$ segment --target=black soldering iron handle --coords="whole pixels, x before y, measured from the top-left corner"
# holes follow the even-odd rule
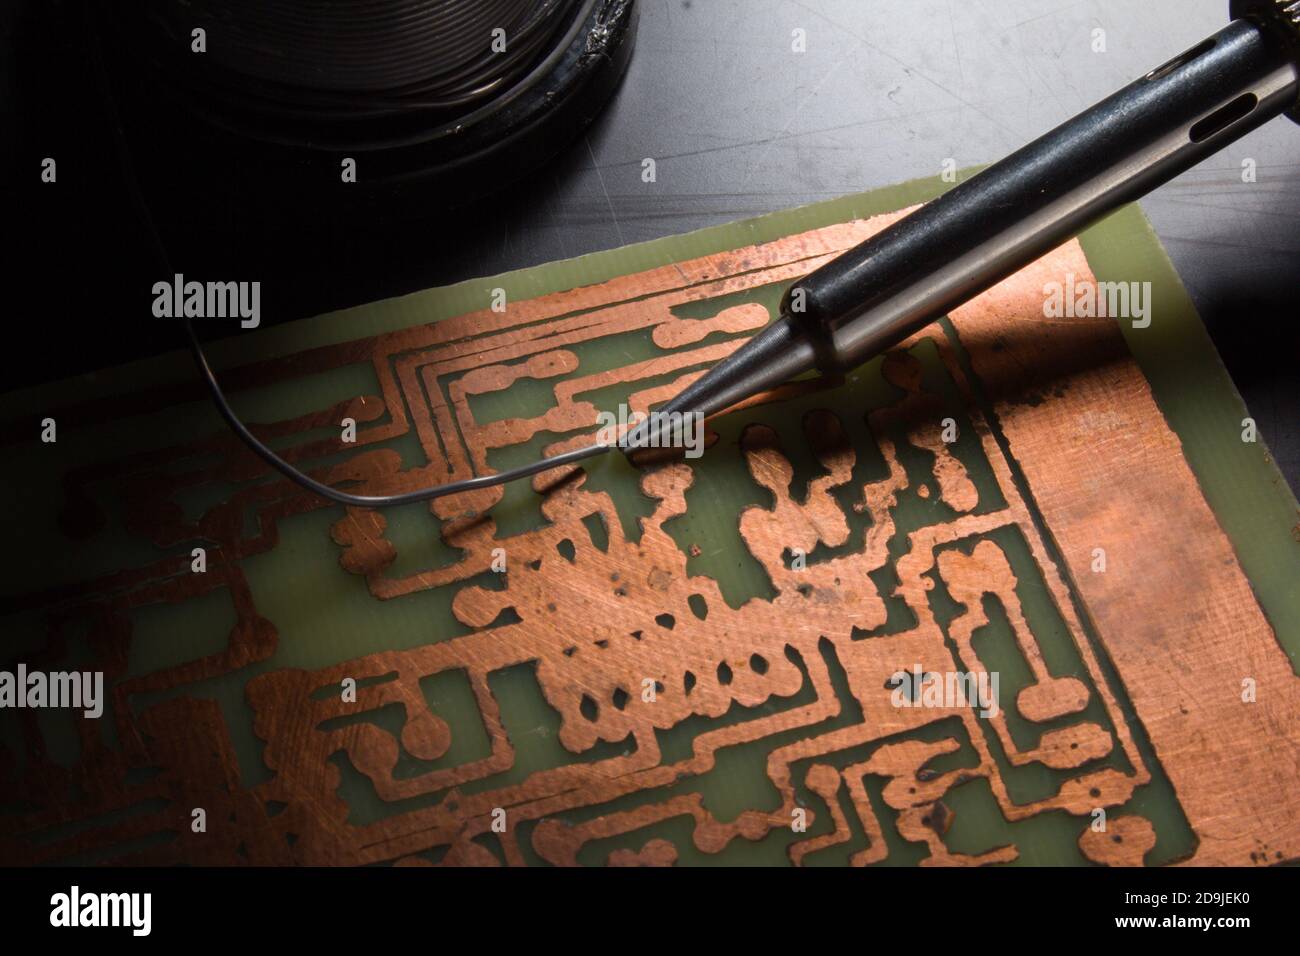
[[[1296,119],[1300,90],[1300,0],[1242,0],[1232,6],[1234,15],[1244,15],[1213,36],[948,192],[790,286],[782,310],[806,331],[823,371],[851,368],[864,362],[1061,244],[1116,208],[1142,196],[1273,117],[1289,110]]]

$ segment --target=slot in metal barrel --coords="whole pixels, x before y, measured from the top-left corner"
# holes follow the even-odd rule
[[[1292,49],[1271,30],[1249,19],[1239,19],[1193,48],[1014,153],[794,284],[787,292],[782,310],[807,331],[823,370],[851,368],[871,358],[1073,236],[1108,213],[1159,186],[1266,121],[1296,106],[1300,91],[1300,74]]]

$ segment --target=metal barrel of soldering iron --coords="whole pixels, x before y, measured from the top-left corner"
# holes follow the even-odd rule
[[[780,317],[656,411],[619,443],[627,453],[660,443],[666,424],[681,414],[709,415],[814,368],[833,374],[862,364],[1064,242],[1115,209],[1139,198],[1282,112],[1300,121],[1300,0],[1235,0],[1229,8],[1234,22],[1182,54],[792,284],[783,298]]]
[[[795,283],[787,292],[782,309],[811,335],[818,366],[825,370],[851,368],[871,358],[1073,236],[1108,213],[1154,189],[1280,113],[1300,119],[1300,0],[1273,2],[1233,2],[1233,21],[1227,27]]]

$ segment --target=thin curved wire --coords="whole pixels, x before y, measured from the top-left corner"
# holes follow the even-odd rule
[[[486,488],[531,476],[602,454],[616,446],[598,443],[560,454],[542,458],[529,464],[493,474],[477,476],[400,494],[375,496],[353,494],[340,491],[313,478],[286,462],[252,433],[232,409],[211,368],[190,321],[187,317],[184,324],[193,356],[218,412],[237,436],[268,464],[299,485],[323,497],[341,504],[357,507],[383,507],[398,506]]]

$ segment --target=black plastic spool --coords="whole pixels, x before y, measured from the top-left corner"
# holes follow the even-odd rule
[[[209,184],[204,202],[258,203],[302,212],[310,217],[363,215],[388,220],[418,217],[432,210],[465,205],[528,176],[576,138],[604,108],[624,75],[633,49],[638,11],[635,0],[572,0],[547,47],[530,60],[527,81],[510,85],[473,108],[482,117],[463,126],[439,112],[405,110],[377,116],[360,109],[355,116],[327,122],[271,117],[208,82],[198,82],[189,36],[177,36],[148,17],[145,5],[114,15],[104,26],[124,55],[116,63],[126,103],[135,114],[137,129],[148,129],[139,145],[157,155],[156,139],[165,138],[173,168],[183,168],[188,181]],[[357,181],[337,189],[343,158],[357,161]]]

